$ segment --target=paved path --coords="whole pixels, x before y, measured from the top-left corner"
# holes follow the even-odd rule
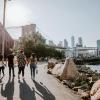
[[[2,79],[2,83],[0,85],[0,100],[80,100],[79,97],[72,93],[71,90],[66,88],[62,85],[51,75],[46,74],[46,71],[44,66],[46,65],[43,64],[39,64],[38,67],[39,72],[38,73],[36,76],[36,81],[32,81],[30,75],[30,71],[29,67],[26,67],[25,70],[25,78],[23,81],[22,77],[19,82],[18,79],[17,74],[18,70],[19,69],[15,68],[15,73],[16,77],[14,78],[9,79],[8,72],[8,68],[5,69],[5,74],[6,74],[4,78]]]

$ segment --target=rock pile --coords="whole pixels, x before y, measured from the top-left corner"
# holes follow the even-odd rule
[[[90,92],[91,98],[91,100],[100,100],[100,80],[99,80],[94,83]]]
[[[57,64],[56,64],[54,68],[52,70],[52,74],[56,76],[56,77],[60,77],[63,71],[64,67],[65,66],[61,63]]]
[[[62,63],[56,64],[52,67],[52,70],[50,70],[51,74],[57,75],[55,76],[60,79],[64,85],[68,85],[67,86],[75,91],[76,91],[76,93],[80,95],[80,97],[84,100],[90,100],[90,95],[91,97],[91,99],[92,100],[100,100],[98,99],[92,99],[93,98],[95,97],[96,98],[97,95],[98,97],[98,92],[100,97],[100,86],[99,88],[96,92],[95,96],[92,96],[94,95],[90,93],[91,88],[95,86],[93,84],[99,79],[100,79],[100,74],[97,73],[92,71],[92,70],[84,65],[85,66],[76,66],[72,58],[66,58],[65,62],[63,65]]]
[[[48,69],[47,73],[50,74],[52,74],[52,70],[55,66],[57,64],[57,60],[55,59],[49,59],[47,69]]]

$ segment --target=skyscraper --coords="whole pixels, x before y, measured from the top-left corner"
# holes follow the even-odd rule
[[[59,47],[63,47],[63,42],[61,41],[59,41],[58,45]]]
[[[82,37],[78,37],[78,44],[81,48],[83,45]]]
[[[100,58],[100,40],[97,40],[97,56],[99,56]]]
[[[97,48],[100,48],[100,40],[97,40]]]
[[[65,38],[64,40],[64,47],[67,48],[68,48],[68,42]]]
[[[75,40],[73,35],[71,38],[71,44],[72,48],[75,47]]]

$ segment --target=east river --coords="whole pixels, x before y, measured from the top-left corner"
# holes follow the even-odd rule
[[[90,67],[94,72],[96,69],[99,74],[100,72],[100,65],[87,65],[87,67]]]

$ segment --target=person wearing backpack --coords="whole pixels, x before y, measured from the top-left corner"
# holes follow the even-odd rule
[[[9,69],[9,77],[11,77],[11,70],[12,72],[13,77],[15,77],[14,66],[14,55],[12,50],[10,50],[10,52],[7,56],[8,65]]]
[[[21,49],[17,57],[18,65],[18,79],[20,79],[20,75],[22,71],[22,76],[24,79],[24,71],[26,63],[26,57],[25,57],[23,49]]]

